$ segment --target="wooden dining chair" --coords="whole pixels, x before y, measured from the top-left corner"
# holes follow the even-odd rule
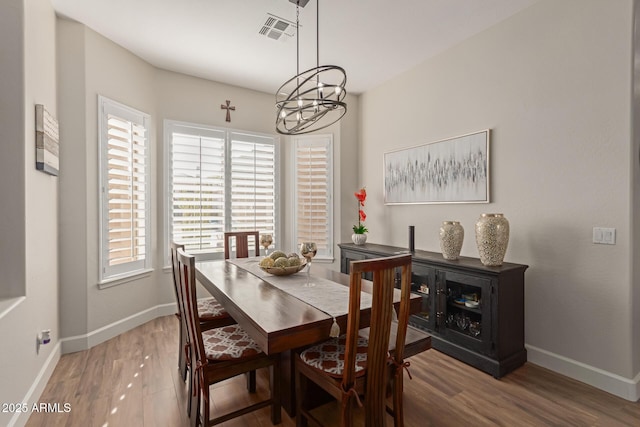
[[[340,426],[351,426],[353,422],[353,404],[364,402],[365,426],[370,427],[386,426],[385,411],[393,415],[395,427],[403,426],[402,396],[405,341],[410,309],[411,254],[390,257],[350,262],[350,275],[349,308],[346,334],[330,339],[296,354],[295,360],[297,415],[297,426],[306,426],[309,419],[320,425],[319,420],[310,413],[311,401],[308,391],[308,381],[315,383],[336,399],[340,406]],[[361,303],[362,275],[369,272],[373,273],[372,305],[368,339],[359,335]],[[397,315],[394,352],[389,352],[389,342],[393,317],[393,296],[397,269],[401,270],[401,299]],[[392,391],[392,407],[386,408],[387,389]]]
[[[186,321],[180,304],[177,259],[177,250],[180,249],[184,250],[184,245],[175,242],[171,242],[170,247],[172,266],[174,289],[178,306],[178,311],[176,314],[180,322],[179,333],[178,367],[184,382],[187,378],[187,374],[190,368],[188,353],[189,349],[188,342],[188,335],[186,331]],[[221,304],[215,298],[211,297],[198,300],[197,309],[199,321],[203,330],[206,330],[236,323],[234,319],[229,315]],[[193,375],[191,375],[189,386],[189,392],[193,387]],[[190,406],[187,411],[190,412]]]
[[[179,295],[184,310],[191,351],[191,363],[195,368],[196,385],[194,392],[197,398],[196,411],[192,413],[192,420],[197,417],[196,425],[211,426],[268,406],[271,406],[271,420],[274,425],[281,423],[280,380],[280,354],[268,355],[261,351],[256,342],[237,324],[203,331],[197,314],[197,307],[195,271],[195,258],[179,248],[177,252],[179,276]],[[266,367],[270,368],[270,397],[237,410],[211,418],[210,386],[221,381],[258,369]]]
[[[235,252],[236,258],[249,258],[249,246],[248,239],[251,235],[253,237],[255,248],[255,257],[260,256],[259,231],[238,231],[236,232],[224,232],[224,258],[229,259],[231,255],[232,239],[235,238],[235,246],[236,250]]]
[[[249,237],[253,236],[255,248],[255,256],[260,256],[259,241],[259,231],[238,231],[236,232],[224,232],[224,255],[225,259],[229,259],[231,257],[232,249],[232,240],[235,239],[235,244],[236,248],[235,255],[236,258],[249,258]],[[256,391],[256,371],[252,371],[247,374],[247,388],[251,393]]]

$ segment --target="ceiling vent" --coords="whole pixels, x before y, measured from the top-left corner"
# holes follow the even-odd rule
[[[283,36],[292,37],[295,35],[296,27],[295,23],[272,14],[268,13],[264,23],[258,33],[274,40],[280,40]]]

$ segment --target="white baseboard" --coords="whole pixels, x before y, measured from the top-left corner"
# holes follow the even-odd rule
[[[627,400],[635,402],[640,399],[640,373],[633,379],[629,379],[562,356],[530,345],[526,345],[527,353],[527,361],[597,388]]]
[[[94,346],[132,329],[158,317],[169,315],[176,312],[176,303],[169,303],[156,306],[117,321],[86,334],[63,338],[60,340],[62,344],[61,354],[64,354],[86,350]]]
[[[43,365],[30,388],[21,402],[27,403],[29,408],[32,408],[34,404],[38,403],[38,400],[42,394],[61,356],[61,346],[60,341],[58,341]],[[21,427],[26,424],[32,411],[27,411],[25,412],[16,412],[13,417],[9,420],[8,427]]]

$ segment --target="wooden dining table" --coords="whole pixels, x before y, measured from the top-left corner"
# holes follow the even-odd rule
[[[196,277],[203,287],[223,305],[228,313],[243,327],[266,354],[280,353],[282,364],[282,406],[292,417],[295,413],[295,400],[294,365],[292,355],[293,350],[307,346],[328,339],[334,318],[325,312],[282,290],[243,268],[231,262],[222,260],[196,262]],[[314,265],[312,277],[319,277],[349,287],[349,275]],[[417,295],[412,294],[411,305],[412,314],[420,310],[421,298]],[[363,309],[361,313],[361,327],[369,327],[370,309]],[[342,331],[346,330],[347,313],[334,317]],[[421,345],[415,348],[422,350],[430,347],[430,340],[421,335]],[[372,283],[363,280],[363,292],[372,293]],[[395,302],[400,302],[400,291],[396,289]]]

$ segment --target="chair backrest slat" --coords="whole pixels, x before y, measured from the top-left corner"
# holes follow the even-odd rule
[[[393,298],[396,280],[396,273],[399,268],[401,284],[400,291],[402,296],[398,313],[398,327],[396,335],[396,349],[394,357],[396,363],[402,363],[403,351],[406,334],[410,303],[411,254],[359,261],[352,261],[350,265],[350,283],[349,310],[346,335],[345,362],[342,383],[343,390],[348,390],[354,385],[356,375],[355,367],[358,333],[360,327],[361,283],[363,273],[373,272],[372,302],[367,360],[367,377],[365,395],[365,408],[366,418],[384,420],[387,379],[389,339],[393,317]]]
[[[184,311],[184,316],[186,320],[187,331],[193,352],[195,350],[196,361],[206,364],[206,358],[203,341],[197,306],[195,267],[195,257],[184,252],[184,249],[177,249],[177,256],[179,275],[179,284],[180,294]]]
[[[180,249],[184,250],[185,246],[172,241],[170,244],[170,248],[172,267],[174,290],[176,297],[176,301],[178,304],[178,312],[182,318],[183,315],[182,307],[180,307],[179,286],[179,272],[177,256],[177,250]]]
[[[224,232],[224,255],[225,259],[229,259],[231,254],[231,238],[235,238],[236,248],[236,258],[249,258],[249,251],[248,238],[253,235],[255,250],[255,256],[260,256],[259,231],[241,231],[239,232]]]

